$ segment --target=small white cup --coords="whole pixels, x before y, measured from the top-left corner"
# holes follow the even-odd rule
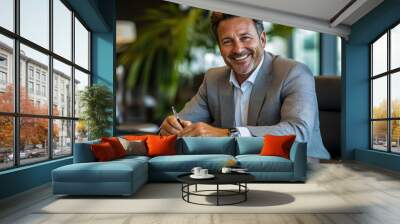
[[[200,172],[200,176],[207,176],[208,174],[208,169],[201,169]]]
[[[221,172],[224,173],[229,173],[233,170],[231,168],[227,167],[222,167],[222,168]]]
[[[197,175],[198,176],[202,174],[200,173],[202,169],[202,167],[194,167],[195,168],[192,168],[191,172],[195,175]]]

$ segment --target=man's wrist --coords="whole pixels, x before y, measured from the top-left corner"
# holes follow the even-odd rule
[[[224,135],[228,137],[230,136],[230,132],[229,129],[223,129],[224,131]]]
[[[231,128],[227,130],[229,131],[228,136],[233,137],[239,137],[240,135],[240,133],[238,129],[236,128]]]

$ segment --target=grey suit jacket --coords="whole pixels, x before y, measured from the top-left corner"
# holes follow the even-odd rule
[[[267,134],[276,135],[283,135],[296,134],[296,141],[303,142],[307,142],[307,152],[308,156],[319,158],[329,159],[330,155],[325,148],[322,143],[319,127],[319,121],[318,108],[315,90],[314,78],[307,66],[301,63],[265,52],[264,53],[264,60],[256,79],[251,93],[248,112],[248,129],[253,136],[263,136]],[[207,72],[201,85],[197,93],[185,106],[179,114],[182,118],[195,122],[206,122],[218,127],[226,128],[230,128],[234,127],[234,104],[233,87],[229,81],[230,71],[229,67],[221,67],[211,69]]]

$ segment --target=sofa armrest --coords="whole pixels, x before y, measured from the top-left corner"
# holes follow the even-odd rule
[[[74,144],[73,163],[80,163],[91,162],[95,162],[96,160],[91,150],[91,145],[100,143],[100,140],[96,140],[92,141],[84,142],[80,143],[76,143]]]
[[[294,169],[293,173],[293,177],[295,181],[305,181],[306,179],[307,165],[307,143],[303,143],[295,142],[295,144],[294,142],[290,151],[290,159],[293,163]]]

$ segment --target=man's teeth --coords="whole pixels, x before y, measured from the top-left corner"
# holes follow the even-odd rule
[[[233,59],[238,60],[244,60],[245,59],[250,55],[246,54],[248,55],[244,55],[240,57],[236,57]]]

